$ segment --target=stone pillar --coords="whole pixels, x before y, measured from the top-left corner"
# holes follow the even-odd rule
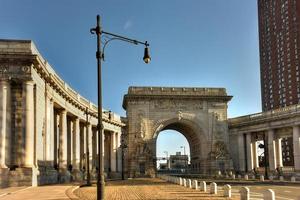
[[[253,161],[254,159],[252,146],[251,135],[251,133],[247,133],[246,136],[246,140],[247,156],[247,167],[248,171],[250,171],[254,168]]]
[[[200,184],[200,191],[206,192],[207,188],[206,186],[206,182],[205,181],[201,181]]]
[[[0,130],[0,168],[6,168],[8,163],[9,164],[10,164],[9,159],[11,155],[10,154],[10,116],[11,118],[10,111],[10,101],[11,103],[10,96],[10,83],[7,81],[3,80],[1,81],[0,82]]]
[[[275,130],[271,129],[269,130],[268,131],[268,137],[267,141],[268,149],[269,167],[270,171],[274,171],[276,168],[276,152],[274,136],[274,131]]]
[[[53,101],[47,97],[46,98],[46,125],[47,129],[46,134],[46,160],[51,161],[54,159],[54,154],[53,156],[54,148],[54,114]]]
[[[277,166],[275,167],[283,167],[282,155],[282,151],[281,140],[283,139],[279,138],[278,139],[277,138],[275,142],[276,146],[276,156]]]
[[[67,114],[66,110],[62,110],[60,114],[59,132],[59,167],[62,169],[67,169]]]
[[[111,132],[110,136],[111,138],[111,144],[110,148],[111,154],[111,162],[110,160],[111,164],[110,163],[111,170],[112,172],[116,172],[116,134],[115,132]]]
[[[253,168],[259,168],[259,162],[257,152],[258,146],[256,141],[255,141],[253,142],[252,143],[253,160]]]
[[[275,194],[273,190],[271,189],[267,189],[269,190],[264,191],[263,196],[264,200],[275,200],[276,198],[275,199]]]
[[[224,186],[224,197],[226,197],[231,198],[232,194],[231,196],[231,186],[227,184]]]
[[[117,137],[118,135],[117,140],[118,140],[117,145],[117,151],[118,149],[117,153],[118,157],[117,155],[117,163],[118,161],[117,169],[118,167],[117,171],[120,172],[122,171],[122,155],[121,142],[122,138],[120,137],[122,137],[122,133],[120,131],[118,134],[117,132]]]
[[[240,190],[240,200],[249,200],[250,198],[250,191],[248,187],[242,187]]]
[[[53,149],[52,153],[53,153],[54,166],[57,167],[58,163],[58,156],[59,146],[58,139],[59,135],[58,130],[58,115],[56,109],[55,111],[53,110],[53,139],[54,144],[53,145]]]
[[[245,153],[244,149],[245,147],[244,142],[244,138],[243,134],[239,134],[238,137],[238,149],[239,165],[239,170],[243,172],[245,171],[245,155],[244,151]]]
[[[35,159],[34,152],[34,82],[32,81],[25,81],[23,87],[23,91],[24,97],[23,95],[24,101],[24,114],[25,121],[24,125],[25,125],[24,129],[25,133],[24,132],[25,144],[25,149],[24,156],[25,154],[24,160],[23,167],[32,167],[34,163],[34,157]]]
[[[74,169],[79,169],[80,150],[80,134],[79,119],[77,118],[76,117],[73,121],[73,134],[72,132],[73,138],[72,156],[72,164]]]
[[[86,129],[87,127],[86,143],[87,141],[86,148],[87,148],[86,151],[87,151],[89,156],[88,155],[87,160],[89,163],[90,170],[92,167],[92,162],[91,164],[92,158],[92,127],[90,123],[88,123]]]
[[[210,194],[217,194],[217,184],[214,182],[213,181],[210,185]]]
[[[294,163],[295,171],[300,171],[300,139],[299,141],[300,133],[299,126],[294,126],[293,129],[293,141],[294,157]]]
[[[72,124],[71,120],[67,117],[67,166],[68,168],[71,163],[72,165],[72,137],[73,139],[72,134]]]

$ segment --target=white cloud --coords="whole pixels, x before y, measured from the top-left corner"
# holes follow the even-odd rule
[[[131,20],[130,19],[126,21],[123,27],[125,29],[123,30],[127,30],[132,27],[133,24]]]

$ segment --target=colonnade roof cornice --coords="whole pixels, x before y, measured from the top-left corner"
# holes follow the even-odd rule
[[[243,130],[244,127],[250,131],[250,130],[254,129],[254,130],[258,129],[259,130],[264,129],[262,130],[272,129],[278,127],[297,125],[296,121],[300,116],[300,104],[296,104],[298,105],[294,105],[282,108],[269,111],[265,112],[257,113],[249,115],[233,118],[229,119],[228,122],[229,128],[232,130],[236,129]],[[280,122],[280,125],[276,125],[277,122]],[[258,126],[264,126],[264,128],[260,127]]]
[[[59,77],[54,70],[50,65],[42,56],[39,52],[34,44],[31,40],[6,40],[0,39],[0,79],[4,79],[9,75],[11,80],[11,78],[24,79],[32,80],[32,74],[31,70],[36,70],[40,77],[67,101],[80,110],[85,111],[87,107],[91,112],[90,113],[92,116],[97,117],[95,113],[97,113],[97,106],[88,100],[83,97]],[[121,122],[121,117],[112,112],[113,119],[109,119],[108,114],[107,115],[104,110],[103,117],[103,121],[121,127],[125,125],[125,124]]]

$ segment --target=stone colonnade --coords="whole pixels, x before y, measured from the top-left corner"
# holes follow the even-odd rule
[[[257,170],[260,168],[264,168],[264,166],[259,166],[259,157],[258,152],[260,148],[258,146],[260,141],[262,145],[264,140],[266,144],[267,156],[267,162],[268,170],[274,173],[278,172],[278,170],[287,168],[291,171],[300,172],[300,129],[299,125],[293,125],[295,126],[274,129],[270,129],[263,131],[252,132],[244,133],[239,133],[237,137],[238,155],[238,170],[242,172],[249,172],[253,171],[253,169]],[[291,159],[288,166],[284,166],[283,160],[285,156],[289,159]],[[263,147],[260,154],[264,154],[264,149]],[[285,139],[285,142],[282,140]]]
[[[84,179],[87,171],[87,162],[89,162],[91,177],[96,178],[98,150],[97,111],[97,107],[76,92],[61,79],[39,53],[31,41],[0,40],[0,187],[19,185],[38,185]],[[104,111],[103,116],[103,145],[106,175],[110,177],[121,176],[121,165],[120,146],[123,123],[121,117],[111,112]]]

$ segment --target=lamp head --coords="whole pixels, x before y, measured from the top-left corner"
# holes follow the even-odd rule
[[[149,52],[149,48],[148,47],[149,45],[146,40],[145,46],[144,55],[143,59],[146,64],[148,64],[151,60],[151,58]]]

